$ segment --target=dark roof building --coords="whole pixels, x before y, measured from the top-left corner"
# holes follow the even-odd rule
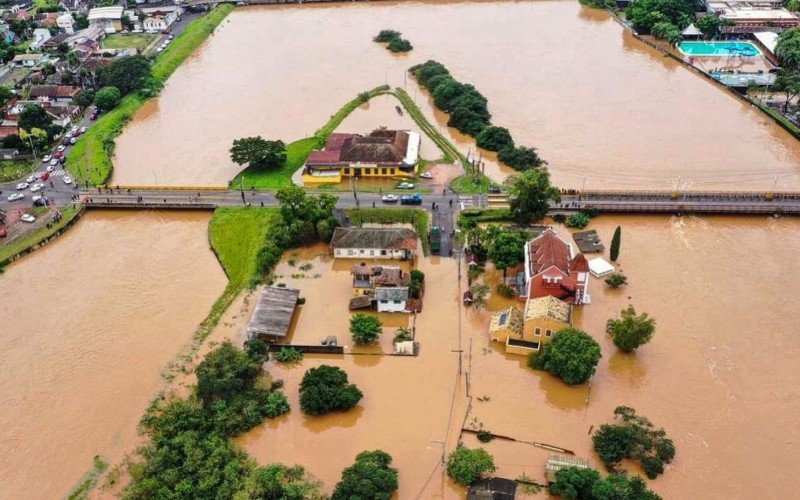
[[[419,135],[408,131],[388,130],[376,130],[365,136],[355,134],[339,133],[331,134],[327,141],[324,149],[320,151],[312,151],[306,161],[306,166],[313,169],[328,168],[337,168],[361,164],[377,165],[383,167],[392,167],[411,168],[417,163],[419,143]]]
[[[489,478],[485,479],[480,479],[472,483],[469,488],[467,496],[467,500],[511,500],[515,498],[517,486],[517,482],[513,480],[501,478]]]
[[[383,228],[352,228],[336,227],[330,244],[336,257],[351,258],[362,258],[369,257],[385,259],[402,259],[411,258],[417,246],[417,234],[411,229],[397,227]]]
[[[77,87],[60,85],[38,85],[31,87],[29,95],[30,98],[40,98],[58,100],[72,100],[80,91]]]
[[[261,297],[247,329],[247,334],[250,339],[256,338],[267,341],[273,341],[286,336],[289,330],[297,304],[300,290],[280,287],[266,287],[262,293]]]

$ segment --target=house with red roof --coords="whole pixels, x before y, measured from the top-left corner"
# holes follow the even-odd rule
[[[548,228],[540,235],[525,244],[525,288],[528,299],[551,296],[568,303],[578,305],[591,302],[588,292],[589,268],[587,260],[581,253],[574,254],[572,246],[560,237],[552,228]]]

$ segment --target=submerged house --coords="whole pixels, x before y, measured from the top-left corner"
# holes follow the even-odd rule
[[[352,228],[336,227],[330,244],[335,258],[352,258],[399,259],[404,260],[413,258],[417,247],[417,233],[410,229],[396,227],[384,228]]]
[[[410,286],[410,274],[397,267],[370,266],[363,263],[352,267],[351,272],[353,276],[353,296],[350,300],[350,310],[373,307],[379,312],[405,312],[409,310]]]
[[[376,287],[374,295],[376,306],[378,312],[402,312],[406,311],[409,297],[409,287]]]
[[[300,291],[296,289],[277,287],[266,287],[263,292],[246,331],[248,339],[257,339],[267,342],[274,342],[284,338],[288,333],[297,305]]]
[[[531,299],[547,296],[551,296],[572,304],[578,305],[591,302],[588,294],[589,266],[585,257],[580,253],[574,254],[572,246],[558,236],[552,228],[548,228],[540,235],[525,244],[525,285],[526,297]]]
[[[418,161],[421,138],[419,133],[405,130],[376,130],[365,136],[356,134],[340,133],[331,134],[322,150],[310,152],[304,166],[302,179],[305,184],[341,182],[342,177],[368,177],[372,178],[391,177],[410,177]]]
[[[489,330],[491,341],[505,343],[507,353],[526,355],[533,351],[539,351],[543,345],[549,342],[555,332],[571,326],[572,314],[572,305],[551,296],[544,296],[526,301],[524,311],[520,311],[517,307],[511,307],[505,310],[495,313],[492,317]]]

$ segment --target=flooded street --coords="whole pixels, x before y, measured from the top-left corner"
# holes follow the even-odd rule
[[[160,373],[190,340],[192,334],[226,284],[226,278],[208,246],[207,230],[209,213],[92,212],[56,241],[8,267],[0,279],[5,299],[0,304],[0,316],[4,318],[0,343],[0,404],[0,498],[37,499],[63,497],[92,466],[92,458],[99,453],[113,465],[138,442],[136,427],[147,405],[162,385]]]
[[[540,2],[392,2],[237,8],[213,35],[169,80],[163,94],[140,111],[117,142],[114,183],[125,184],[225,185],[239,169],[228,157],[232,140],[253,134],[289,142],[312,134],[359,92],[384,84],[405,87],[441,129],[446,130],[446,117],[435,111],[405,72],[411,65],[433,58],[444,63],[458,80],[475,85],[487,98],[494,123],[509,128],[518,143],[537,147],[548,162],[556,184],[567,187],[586,187],[671,188],[680,177],[683,186],[768,189],[777,175],[779,189],[800,187],[800,144],[770,120],[727,93],[628,35],[605,12],[583,8],[574,1]],[[382,28],[397,29],[414,44],[413,52],[397,56],[370,39]],[[354,120],[345,125],[365,125],[364,133],[379,124],[393,125],[398,121],[393,106],[375,106],[374,112],[386,119]],[[510,171],[493,164],[486,153],[486,173],[499,180]],[[448,131],[464,154],[474,142]]]

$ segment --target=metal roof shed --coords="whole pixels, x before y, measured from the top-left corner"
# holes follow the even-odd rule
[[[290,327],[297,303],[300,291],[296,289],[277,287],[266,287],[262,293],[261,297],[247,329],[248,338],[253,339],[257,338],[269,341],[273,341],[286,336]]]

